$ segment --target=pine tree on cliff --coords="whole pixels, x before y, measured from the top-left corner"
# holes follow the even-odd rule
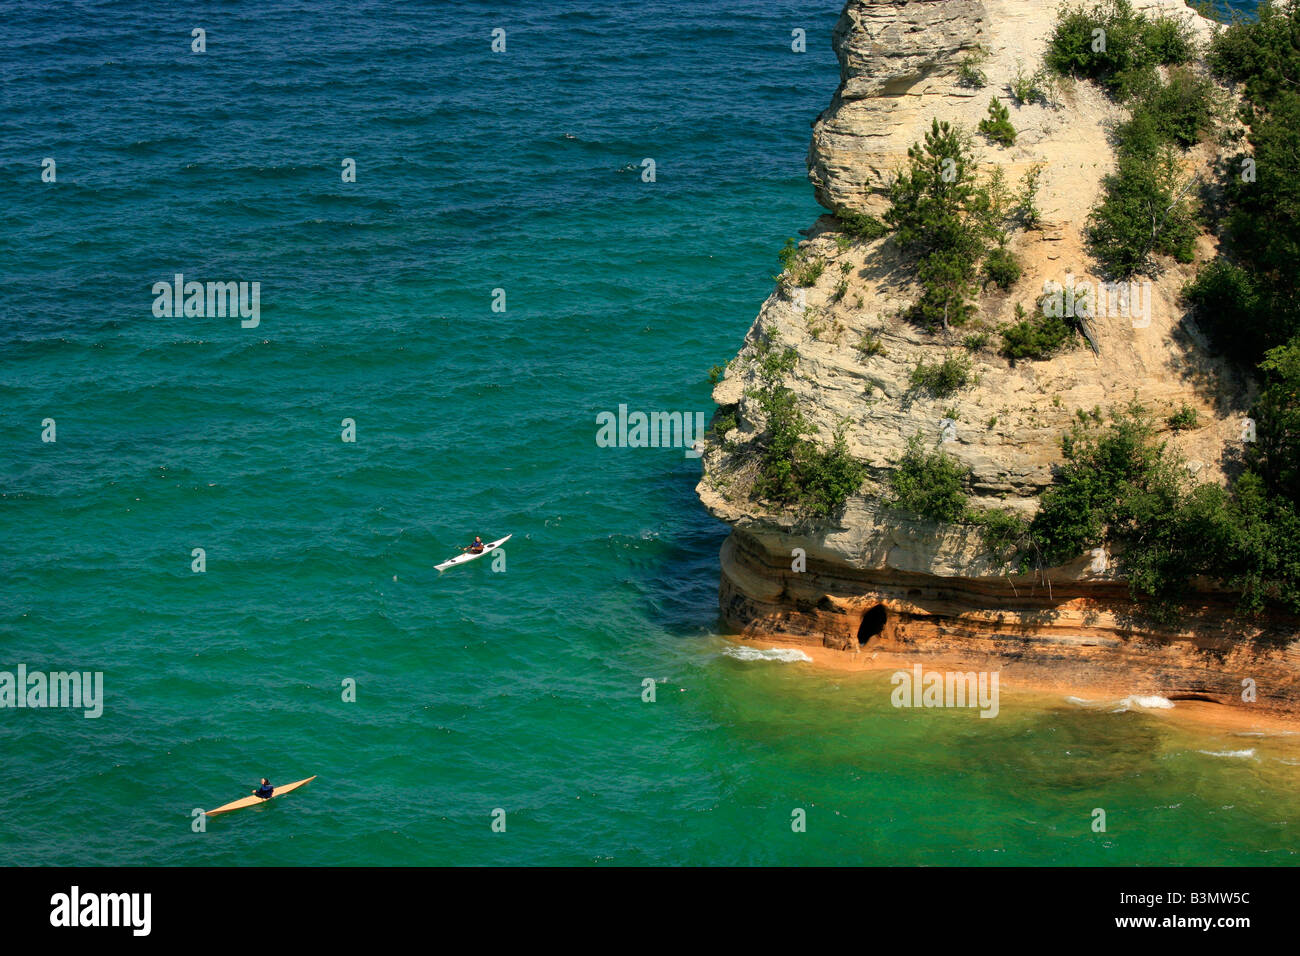
[[[963,324],[975,309],[971,303],[978,260],[983,248],[978,217],[973,214],[979,191],[975,185],[970,150],[962,133],[936,118],[922,143],[908,149],[909,168],[899,173],[890,187],[891,207],[885,217],[903,250],[917,256],[918,275],[924,291],[908,317],[929,329]]]

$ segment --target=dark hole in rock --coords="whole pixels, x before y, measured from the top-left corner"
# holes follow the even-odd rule
[[[858,645],[865,645],[871,638],[880,634],[884,628],[887,618],[886,608],[882,605],[878,604],[866,612],[861,621],[858,631]]]

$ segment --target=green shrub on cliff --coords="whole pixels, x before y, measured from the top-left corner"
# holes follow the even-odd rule
[[[1023,193],[1014,200],[1006,186],[1002,167],[994,166],[985,180],[977,181],[968,133],[935,119],[923,142],[908,148],[909,166],[897,175],[889,189],[890,207],[884,216],[902,250],[914,257],[921,295],[903,316],[930,331],[963,326],[974,313],[980,278],[1006,288],[1018,278],[1020,265],[1007,246],[1012,225],[1037,219],[1032,193],[1036,190],[1038,169],[1027,177]]]
[[[986,283],[991,282],[1004,291],[1011,289],[1020,278],[1022,273],[1022,268],[1017,257],[1004,246],[999,246],[988,253],[981,270],[981,277]]]
[[[1137,273],[1152,274],[1156,268],[1156,256],[1168,255],[1181,262],[1191,262],[1199,225],[1191,198],[1196,182],[1182,174],[1182,149],[1195,143],[1202,133],[1213,125],[1216,108],[1212,83],[1185,70],[1173,70],[1167,83],[1157,77],[1145,84],[1133,101],[1130,118],[1116,129],[1117,170],[1103,179],[1103,199],[1091,212],[1085,232],[1090,250],[1113,278],[1128,278]]]
[[[1127,279],[1136,274],[1154,274],[1156,255],[1168,255],[1181,262],[1191,262],[1199,229],[1194,209],[1188,196],[1194,183],[1183,178],[1179,155],[1173,146],[1164,146],[1155,153],[1119,151],[1117,171],[1103,178],[1103,200],[1091,213],[1085,231],[1089,249],[1112,278]]]
[[[818,516],[827,517],[837,512],[851,495],[856,493],[866,479],[867,473],[865,464],[849,455],[843,424],[835,431],[831,447],[824,450],[811,445],[803,451],[801,468],[802,502],[805,509]]]
[[[1061,440],[1065,460],[1051,485],[1041,496],[1041,508],[1031,528],[1048,564],[1060,564],[1104,543],[1107,537],[1123,539],[1130,531],[1136,531],[1141,515],[1150,516],[1153,511],[1168,510],[1177,499],[1177,473],[1162,444],[1154,442],[1154,428],[1140,407],[1133,406],[1115,415],[1109,428],[1102,429],[1089,422],[1078,422]]]
[[[1013,362],[1020,359],[1045,360],[1074,342],[1075,329],[1064,318],[1036,312],[1032,317],[1025,318],[1021,307],[1017,312],[1019,320],[1001,330],[1002,341],[1001,354]]]
[[[1129,142],[1137,136],[1136,126],[1149,123],[1155,136],[1162,142],[1171,142],[1183,148],[1192,147],[1213,127],[1219,110],[1217,90],[1210,79],[1185,68],[1176,68],[1169,71],[1168,81],[1156,81],[1141,92],[1132,109],[1132,119],[1116,132],[1122,148],[1135,149]]]
[[[1156,439],[1153,424],[1141,406],[1131,406],[1115,414],[1107,427],[1083,420],[1062,439],[1065,460],[1049,489],[1041,497],[1041,509],[1030,524],[1029,537],[1036,552],[1047,566],[1064,563],[1095,547],[1106,545],[1113,551],[1134,595],[1155,598],[1161,605],[1185,597],[1193,577],[1205,576],[1239,592],[1243,610],[1258,611],[1272,604],[1300,613],[1300,517],[1294,499],[1272,491],[1259,463],[1253,464],[1227,489],[1208,483],[1192,485],[1180,459]],[[1284,392],[1300,388],[1300,352],[1294,369],[1282,371],[1273,386]],[[1283,440],[1283,447],[1293,448],[1294,436]]]
[[[1135,12],[1127,0],[1108,0],[1090,7],[1063,8],[1049,45],[1046,61],[1055,71],[1094,79],[1122,99],[1130,101],[1131,118],[1116,129],[1117,170],[1103,179],[1103,197],[1090,215],[1085,232],[1089,249],[1110,277],[1124,279],[1139,273],[1154,274],[1157,256],[1171,256],[1181,262],[1190,262],[1199,228],[1191,198],[1195,182],[1182,175],[1180,150],[1193,145],[1214,125],[1217,99],[1213,83],[1193,71],[1176,66],[1190,61],[1195,53],[1189,25],[1180,20],[1151,17]],[[1167,80],[1161,78],[1155,66],[1172,65]]]
[[[946,355],[940,363],[928,363],[919,359],[910,376],[910,382],[913,388],[928,391],[933,397],[941,398],[950,396],[970,382],[971,360],[965,355]]]
[[[1017,559],[1028,557],[1021,553],[1029,546],[1031,540],[1029,535],[1030,519],[1010,509],[996,509],[968,510],[966,517],[968,521],[978,527],[987,550],[996,563],[1003,566],[1022,564],[1026,562]]]
[[[1270,350],[1258,367],[1257,374],[1261,382],[1260,393],[1251,412],[1255,423],[1254,441],[1248,444],[1246,459],[1249,468],[1258,475],[1272,493],[1300,507],[1300,335],[1287,345]]]
[[[866,466],[848,454],[843,425],[836,430],[830,449],[822,449],[807,437],[818,430],[799,410],[795,392],[783,384],[782,378],[796,367],[799,354],[792,348],[778,349],[767,343],[760,349],[758,363],[760,386],[751,392],[763,413],[766,428],[759,442],[760,452],[759,469],[752,491],[759,498],[793,506],[818,516],[830,516],[861,486],[866,477]]]
[[[1168,417],[1167,422],[1170,428],[1176,431],[1192,429],[1198,427],[1199,415],[1195,408],[1184,403],[1176,412]]]
[[[1218,76],[1239,84],[1244,98],[1238,117],[1247,126],[1246,149],[1224,164],[1221,171],[1223,232],[1219,258],[1203,269],[1186,291],[1187,301],[1196,308],[1197,320],[1221,350],[1240,362],[1256,364],[1267,350],[1285,345],[1300,330],[1300,167],[1300,8],[1297,4],[1264,4],[1259,10],[1259,21],[1237,23],[1220,31],[1212,42],[1209,59]]]
[[[1150,80],[1156,66],[1186,63],[1196,54],[1190,26],[1181,20],[1162,17],[1153,18],[1135,11],[1127,0],[1104,0],[1090,6],[1079,5],[1063,8],[1051,35],[1044,59],[1048,67],[1059,74],[1093,79],[1119,98],[1126,98]]]
[[[847,210],[841,210],[836,215],[841,227],[846,234],[859,239],[870,240],[878,239],[890,233],[889,227],[875,217],[868,214],[855,212]]]
[[[1016,131],[1010,121],[1008,108],[994,97],[990,101],[988,109],[988,116],[979,122],[978,129],[990,140],[1003,146],[1015,145]]]
[[[809,258],[806,253],[799,249],[797,244],[793,238],[788,238],[785,245],[777,255],[784,270],[777,280],[787,285],[791,282],[801,287],[812,287],[824,271],[825,261],[820,258]]]
[[[973,89],[979,89],[985,87],[988,82],[987,75],[978,67],[985,57],[982,51],[964,56],[959,63],[958,76],[958,84]]]
[[[940,451],[927,451],[920,432],[908,440],[906,449],[889,478],[890,496],[885,500],[888,506],[935,522],[957,522],[966,514],[966,496],[962,487],[969,474],[952,456]]]

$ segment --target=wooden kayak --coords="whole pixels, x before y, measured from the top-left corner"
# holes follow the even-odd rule
[[[262,804],[305,785],[315,779],[316,774],[308,778],[282,786],[275,786],[271,796],[265,799],[252,795],[232,802],[212,810],[205,811],[205,817]]]

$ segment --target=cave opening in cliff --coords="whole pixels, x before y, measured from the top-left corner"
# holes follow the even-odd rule
[[[883,631],[887,618],[887,613],[884,605],[878,604],[866,612],[861,621],[858,631],[858,645],[865,645],[873,637],[877,636]]]

